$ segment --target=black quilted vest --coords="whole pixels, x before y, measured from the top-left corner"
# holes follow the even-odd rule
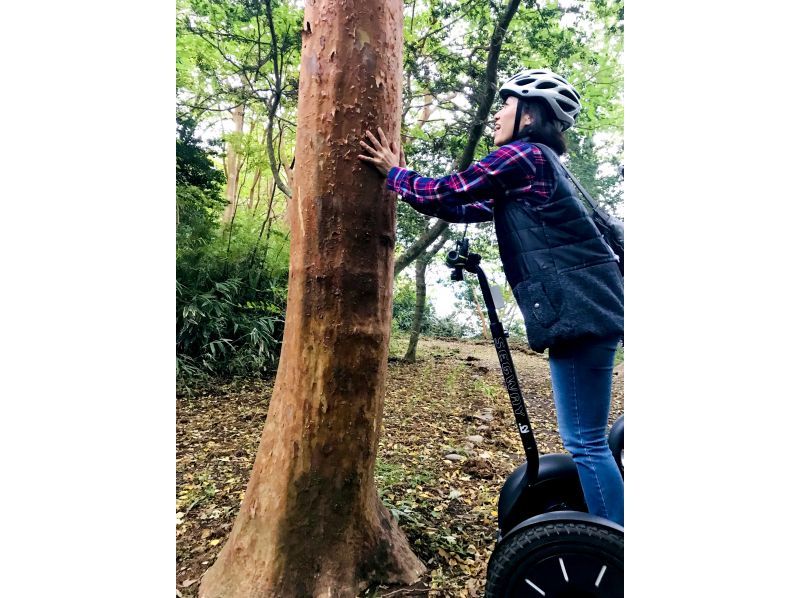
[[[552,194],[544,204],[538,199],[495,200],[494,219],[499,249],[505,273],[524,318],[528,340],[532,349],[541,352],[547,347],[616,335],[621,337],[623,332],[623,281],[613,254],[594,225],[585,206],[575,195],[575,191],[566,178],[554,152],[547,146],[533,144],[541,150],[553,172],[555,182]]]

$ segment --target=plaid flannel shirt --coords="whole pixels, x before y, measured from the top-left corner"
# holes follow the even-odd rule
[[[495,200],[517,200],[535,203],[547,200],[550,196],[555,182],[550,168],[542,168],[547,162],[540,149],[526,141],[516,141],[499,148],[461,172],[439,178],[424,177],[409,169],[398,167],[390,168],[387,179],[387,188],[401,195],[401,199],[423,214],[440,218],[449,222],[460,223],[492,221]]]

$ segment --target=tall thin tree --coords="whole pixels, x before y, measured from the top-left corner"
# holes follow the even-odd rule
[[[424,253],[417,258],[415,266],[416,298],[415,311],[410,331],[409,344],[403,360],[409,362],[415,362],[418,342],[422,327],[426,300],[426,271],[427,267],[441,248],[442,248],[449,238],[448,231],[445,231],[436,244],[430,251]]]
[[[232,222],[236,211],[238,196],[238,189],[241,161],[237,153],[235,144],[230,140],[226,145],[226,155],[224,164],[226,177],[226,184],[225,195],[227,202],[222,218],[223,223],[228,223]],[[231,111],[234,124],[234,133],[240,135],[243,133],[245,109],[244,104],[237,104]]]

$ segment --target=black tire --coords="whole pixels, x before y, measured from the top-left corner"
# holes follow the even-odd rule
[[[519,531],[501,542],[492,555],[488,567],[486,598],[515,598],[519,597],[544,598],[623,598],[623,567],[624,545],[622,533],[588,523],[578,522],[544,523]]]

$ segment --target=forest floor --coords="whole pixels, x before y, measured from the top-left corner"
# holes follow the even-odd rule
[[[370,588],[363,596],[419,596],[470,597],[483,595],[488,560],[494,547],[496,528],[496,501],[504,480],[524,459],[492,342],[421,339],[415,364],[401,361],[408,340],[401,337],[392,340],[383,426],[375,480],[382,500],[398,519],[415,552],[429,570],[414,588]],[[229,534],[246,487],[265,421],[273,380],[245,379],[196,389],[191,396],[180,394],[177,403],[177,502],[176,577],[178,597],[195,598],[201,575],[210,567]],[[511,346],[514,362],[541,453],[564,452],[557,430],[546,357],[518,344]],[[610,422],[623,413],[623,376],[621,364],[615,370]]]

